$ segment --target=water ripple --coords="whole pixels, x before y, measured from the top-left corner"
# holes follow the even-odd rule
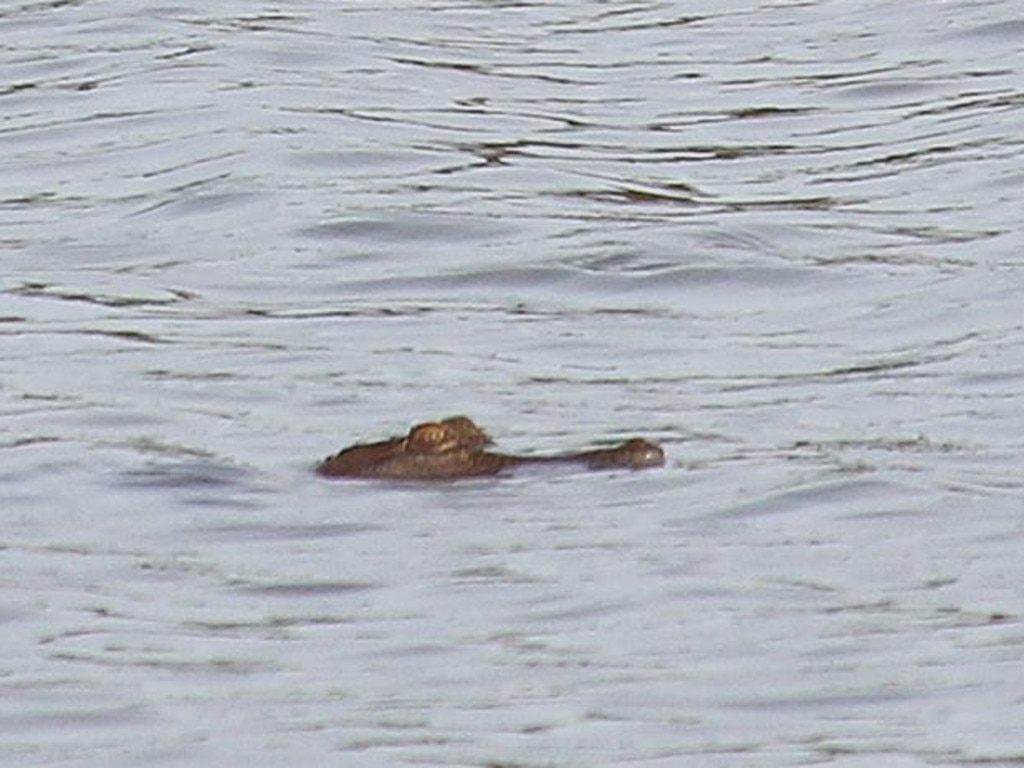
[[[1024,330],[1020,318],[1024,26],[1010,0],[884,4],[856,0],[678,5],[449,0],[330,3],[296,0],[283,7],[59,1],[13,3],[0,10],[1,46],[0,337],[0,548],[5,560],[0,720],[6,757],[20,763],[220,765],[284,754],[297,764],[415,764],[748,765],[1014,762],[1023,752],[1020,662]],[[665,443],[670,462],[659,472],[541,474],[453,485],[322,482],[311,470],[319,458],[350,443],[458,411],[474,416],[510,451],[567,450],[642,434]]]

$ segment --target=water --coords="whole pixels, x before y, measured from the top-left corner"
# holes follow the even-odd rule
[[[1024,248],[1020,231],[1024,28],[1014,2],[418,3],[100,3],[14,2],[0,12],[0,250],[0,556],[0,763],[14,765],[168,765],[723,766],[1013,765],[1024,759],[1022,417]],[[510,450],[563,450],[643,435],[666,446],[668,467],[639,473],[557,473],[433,486],[323,482],[310,467],[348,443],[400,433],[416,420],[469,413]]]

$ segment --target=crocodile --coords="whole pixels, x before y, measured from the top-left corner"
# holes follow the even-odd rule
[[[641,438],[633,438],[612,447],[552,455],[529,456],[508,454],[487,450],[494,443],[487,433],[466,416],[453,416],[437,421],[415,424],[406,435],[378,442],[353,445],[326,459],[317,466],[316,473],[331,478],[374,478],[412,480],[448,480],[504,474],[522,466],[568,464],[595,470],[624,468],[637,469],[664,465],[664,453],[660,446]]]

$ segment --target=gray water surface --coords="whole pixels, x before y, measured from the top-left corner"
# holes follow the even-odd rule
[[[1024,235],[1024,26],[1016,2],[470,2],[53,2],[8,2],[0,18],[0,764],[24,766],[474,766],[478,768],[1019,765],[1024,759]],[[665,445],[668,466],[647,472],[547,473],[437,485],[327,482],[311,474],[316,461],[350,443],[402,433],[416,420],[468,413],[510,451],[565,451],[641,435]]]

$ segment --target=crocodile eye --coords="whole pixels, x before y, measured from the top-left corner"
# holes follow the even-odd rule
[[[470,419],[464,416],[455,416],[444,419],[441,423],[451,430],[453,440],[459,441],[463,446],[473,449],[478,449],[493,443],[490,437]]]
[[[638,463],[643,466],[659,465],[664,463],[664,452],[660,447],[643,440],[636,440],[634,447],[638,455]]]
[[[408,447],[412,450],[420,452],[427,452],[436,451],[452,440],[451,430],[444,425],[439,423],[428,422],[416,426],[412,429],[408,438]]]

